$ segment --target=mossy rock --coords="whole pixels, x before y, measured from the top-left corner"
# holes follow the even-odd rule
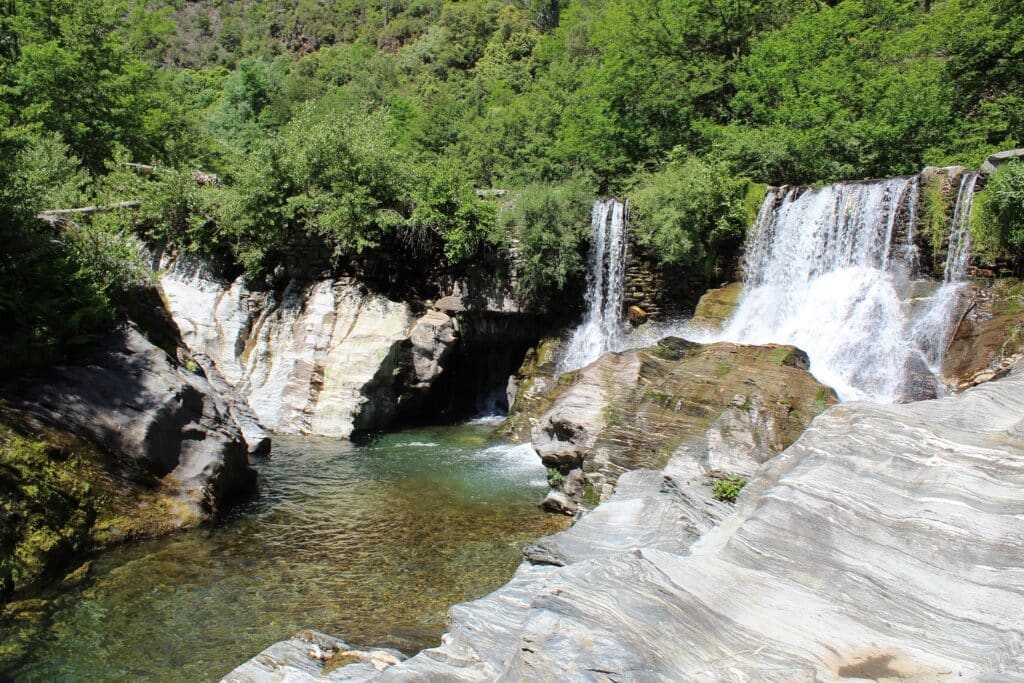
[[[737,282],[728,284],[716,289],[708,290],[700,299],[694,311],[691,321],[693,325],[711,330],[721,329],[737,308],[742,289],[742,284]]]

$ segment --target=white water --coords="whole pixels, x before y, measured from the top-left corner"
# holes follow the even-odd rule
[[[809,353],[812,372],[845,400],[901,401],[942,389],[940,369],[943,354],[954,329],[962,284],[970,257],[969,216],[977,174],[967,174],[962,181],[950,230],[950,245],[944,281],[923,303],[913,301],[911,286],[916,282],[917,254],[912,242],[919,194],[918,178],[896,178],[867,183],[839,184],[817,189],[778,189],[769,191],[748,247],[744,265],[745,285],[737,310],[717,338],[748,344],[782,343],[795,345]]]
[[[626,330],[623,312],[626,247],[626,206],[615,199],[597,200],[593,206],[591,223],[592,241],[588,265],[586,302],[587,310],[583,321],[573,332],[558,366],[559,373],[581,368],[607,352],[622,348],[625,340]]]

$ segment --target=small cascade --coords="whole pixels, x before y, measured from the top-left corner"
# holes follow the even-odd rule
[[[961,180],[948,233],[947,254],[944,269],[943,283],[932,296],[922,315],[913,325],[911,335],[929,368],[936,376],[940,376],[945,352],[955,333],[964,285],[970,260],[971,248],[970,221],[976,187],[980,176],[978,172],[964,173]]]
[[[627,222],[626,205],[615,199],[595,201],[592,213],[592,243],[589,258],[586,301],[587,309],[583,321],[572,333],[564,355],[558,367],[560,373],[580,368],[599,358],[602,354],[620,347],[626,332],[623,309],[624,305],[624,285],[627,242],[626,229]]]

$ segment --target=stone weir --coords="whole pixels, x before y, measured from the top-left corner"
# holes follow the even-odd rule
[[[1024,512],[1024,368],[1019,363],[1009,375],[946,398],[907,404],[844,403],[828,408],[794,444],[765,466],[747,485],[734,508],[711,499],[705,488],[688,483],[686,463],[669,462],[664,471],[638,470],[621,475],[613,497],[568,530],[537,543],[510,583],[481,600],[453,607],[443,644],[385,669],[315,668],[288,680],[390,680],[453,681],[625,680],[820,681],[840,679],[1024,681],[1024,541],[1020,521]],[[289,661],[256,658],[226,677],[228,681],[266,680],[271,671],[289,671]]]
[[[415,421],[424,409],[437,410],[436,401],[427,401],[441,376],[457,374],[466,356],[463,341],[466,319],[476,314],[527,318],[507,296],[468,296],[463,282],[452,284],[450,293],[432,306],[394,301],[349,277],[325,278],[309,281],[292,280],[279,290],[253,288],[244,276],[225,278],[201,258],[154,249],[148,255],[166,305],[190,350],[201,360],[209,360],[228,387],[248,403],[260,425],[273,432],[348,438],[355,433],[377,430],[401,421]],[[501,389],[529,346],[529,341],[509,361],[510,367],[498,384]],[[461,384],[446,376],[445,393],[452,394]]]

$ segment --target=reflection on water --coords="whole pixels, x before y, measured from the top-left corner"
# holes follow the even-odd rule
[[[175,681],[215,680],[261,649],[306,627],[337,635],[358,646],[392,646],[409,653],[439,642],[449,605],[484,595],[508,579],[519,561],[521,545],[563,527],[564,520],[539,512],[535,504],[546,488],[545,471],[530,449],[488,443],[486,426],[466,425],[401,432],[364,447],[331,440],[278,437],[271,460],[261,463],[261,497],[218,529],[195,531],[109,551],[96,558],[87,579],[76,588],[42,596],[49,603],[25,603],[19,618],[0,624],[0,681],[10,676],[24,681],[145,679]]]

